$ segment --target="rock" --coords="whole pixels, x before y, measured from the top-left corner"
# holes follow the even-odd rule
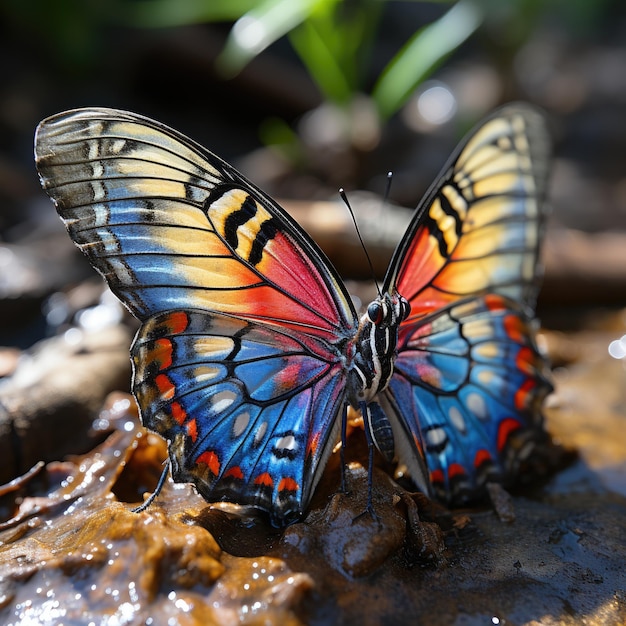
[[[122,326],[115,326],[100,331],[86,332],[75,328],[62,335],[41,342],[28,352],[22,354],[12,377],[5,379],[0,385],[0,458],[4,459],[0,466],[0,482],[6,482],[23,473],[40,460],[49,461],[61,459],[67,454],[84,452],[94,446],[92,424],[107,395],[114,390],[130,388],[130,363],[128,350],[132,335]]]

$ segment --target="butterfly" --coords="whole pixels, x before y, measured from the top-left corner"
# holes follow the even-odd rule
[[[134,113],[102,108],[74,109],[43,120],[36,131],[35,156],[42,185],[53,201],[73,240],[141,325],[132,346],[133,388],[144,426],[168,440],[172,479],[192,483],[207,501],[227,500],[266,511],[275,525],[289,524],[303,515],[337,440],[349,405],[362,413],[366,437],[388,459],[401,461],[420,490],[456,505],[482,494],[488,481],[510,482],[527,461],[543,431],[541,405],[551,389],[545,361],[536,344],[533,311],[538,288],[538,253],[546,216],[544,200],[550,147],[543,116],[529,105],[510,104],[494,112],[463,141],[418,206],[392,258],[379,294],[359,316],[341,278],[318,246],[278,204],[225,161],[171,128]]]

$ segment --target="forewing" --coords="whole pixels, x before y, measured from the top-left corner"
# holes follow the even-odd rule
[[[392,423],[399,457],[407,466],[416,483],[427,492],[432,489],[444,501],[457,504],[479,495],[487,481],[509,482],[532,451],[537,440],[543,436],[540,407],[551,386],[547,377],[547,366],[535,343],[532,322],[518,304],[502,296],[491,295],[461,301],[442,309],[410,327],[403,327],[403,348],[396,360],[394,374],[388,388],[381,396],[381,403]]]
[[[52,198],[73,240],[105,278],[112,290],[141,321],[160,311],[191,308],[215,311],[295,329],[330,341],[350,333],[356,316],[344,286],[320,250],[274,201],[257,189],[231,166],[181,134],[149,119],[130,113],[107,109],[86,109],[66,112],[44,120],[37,129],[35,145],[36,162],[44,188]]]
[[[459,299],[494,292],[533,308],[537,292],[538,252],[546,210],[544,200],[548,165],[549,145],[543,116],[531,107],[517,104],[503,107],[486,120],[458,149],[415,213],[412,221],[392,260],[385,282],[385,291],[398,290],[411,304],[412,314],[405,324],[411,324],[421,317]]]
[[[222,314],[209,314],[199,311],[176,311],[156,315],[143,325],[132,347],[134,367],[134,392],[142,407],[142,417],[146,426],[160,433],[169,441],[173,476],[176,481],[193,482],[209,502],[222,499],[255,506],[269,512],[276,524],[288,523],[303,513],[337,437],[338,415],[344,403],[345,383],[337,354],[313,353],[298,337],[267,324],[246,321]]]

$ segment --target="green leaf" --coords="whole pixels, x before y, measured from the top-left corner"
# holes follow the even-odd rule
[[[373,89],[372,96],[383,119],[388,119],[406,102],[413,91],[450,53],[464,42],[483,23],[484,15],[480,6],[474,0],[461,0],[436,21],[418,30],[388,64]]]
[[[232,76],[239,72],[248,62],[266,48],[306,20],[319,4],[323,4],[329,0],[264,0],[238,19],[231,30],[225,47],[218,59],[218,67],[226,76]]]
[[[353,88],[341,64],[338,56],[330,46],[331,42],[320,33],[316,25],[312,20],[308,20],[290,33],[290,42],[306,67],[309,73],[320,89],[326,100],[337,103],[348,103],[353,95]]]
[[[235,21],[258,4],[258,0],[138,0],[131,3],[126,3],[122,7],[121,21],[139,27],[149,28],[172,27],[208,22]]]

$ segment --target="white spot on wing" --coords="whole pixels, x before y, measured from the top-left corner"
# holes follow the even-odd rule
[[[110,230],[105,228],[97,229],[97,236],[102,243],[106,252],[111,254],[115,253],[119,251],[119,241],[115,236]]]
[[[118,258],[113,257],[109,259],[109,264],[112,270],[118,278],[121,283],[125,285],[130,285],[134,284],[135,280],[132,273],[128,267],[123,261]]]
[[[428,447],[439,447],[447,442],[447,436],[444,429],[440,427],[439,427],[428,430],[425,434],[426,443]]]
[[[110,149],[110,153],[115,154],[119,154],[123,149],[126,143],[126,139],[117,139],[111,144]]]
[[[448,412],[448,416],[452,424],[459,432],[464,433],[466,432],[466,426],[465,421],[461,412],[456,406],[451,406]]]
[[[262,441],[264,437],[267,430],[268,425],[267,422],[262,422],[258,428],[254,436],[254,444],[257,445]]]
[[[467,408],[473,413],[480,419],[486,419],[488,416],[487,412],[487,408],[485,400],[481,395],[475,392],[471,392],[473,393],[468,394],[466,401]]]
[[[104,226],[108,224],[109,220],[109,212],[106,205],[103,203],[99,203],[92,206],[94,217],[95,226]]]
[[[212,396],[211,401],[212,409],[216,412],[220,412],[226,410],[235,400],[237,396],[233,391],[228,390],[224,390],[219,392]]]
[[[99,160],[97,160],[92,163],[92,173],[93,177],[98,179],[103,177],[104,172],[104,168],[102,162]]]
[[[99,202],[106,199],[106,190],[104,184],[99,180],[92,180],[91,184],[93,195],[93,201]],[[94,176],[96,176],[95,171],[94,167]]]
[[[275,448],[277,449],[290,450],[294,450],[297,444],[295,439],[293,435],[288,435],[280,438],[276,443]]]
[[[89,160],[97,160],[100,155],[100,145],[98,140],[93,140],[88,143],[89,148],[88,152],[88,156]]]
[[[242,435],[245,431],[249,423],[250,419],[250,415],[248,411],[241,413],[236,417],[233,426],[233,436],[238,437]]]

